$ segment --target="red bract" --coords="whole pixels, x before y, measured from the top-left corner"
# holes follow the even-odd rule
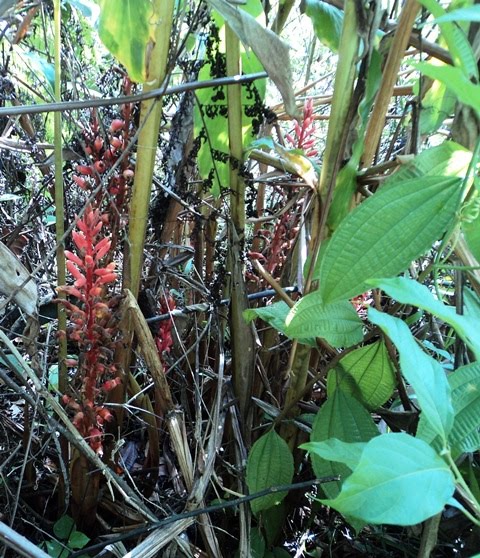
[[[313,99],[306,99],[304,106],[304,113],[301,127],[297,120],[295,120],[293,134],[286,134],[287,141],[296,149],[303,149],[305,153],[308,157],[315,157],[319,152],[313,148],[315,141],[315,124],[313,110]]]
[[[74,286],[63,286],[58,289],[76,299],[77,303],[66,300],[59,301],[64,305],[70,320],[69,340],[77,343],[79,350],[79,362],[69,359],[68,365],[78,367],[76,376],[80,383],[75,392],[78,397],[64,396],[63,400],[67,407],[74,411],[73,424],[96,452],[101,453],[102,449],[103,424],[111,418],[110,412],[104,408],[102,399],[105,392],[110,390],[120,383],[116,367],[111,361],[115,343],[115,331],[108,326],[112,318],[112,306],[106,298],[106,286],[116,280],[115,265],[112,261],[104,266],[100,261],[108,252],[111,244],[109,238],[101,237],[103,221],[100,211],[87,206],[84,214],[77,224],[78,231],[71,233],[77,250],[77,254],[67,251],[67,268],[74,279]]]

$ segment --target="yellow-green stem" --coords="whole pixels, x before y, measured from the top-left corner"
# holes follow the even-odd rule
[[[230,274],[230,325],[232,345],[232,373],[235,391],[238,398],[242,420],[246,421],[250,406],[250,402],[255,360],[254,351],[254,340],[251,328],[243,318],[243,312],[248,305],[241,259],[241,252],[243,244],[245,224],[245,184],[239,172],[242,163],[243,151],[241,86],[236,84],[227,87],[229,144],[230,160],[230,207],[233,224],[230,239],[228,267]],[[227,75],[241,75],[240,42],[227,23],[225,27],[226,61]]]
[[[64,225],[64,199],[63,176],[62,145],[62,112],[54,112],[54,150],[55,172],[55,210],[56,214],[57,272],[57,279],[58,285],[66,285],[66,274],[63,236],[65,232]],[[54,0],[54,51],[55,73],[55,102],[61,102],[61,11],[60,0]],[[60,337],[59,344],[59,390],[62,394],[66,393],[67,383],[67,371],[65,361],[67,354],[67,341],[65,337]],[[60,303],[57,307],[58,317],[58,331],[66,331],[66,315],[64,306]],[[59,293],[59,298],[65,297],[64,293]]]
[[[162,109],[162,99],[154,99],[141,102],[140,125],[136,163],[136,167],[129,219],[129,254],[130,262],[126,279],[126,285],[136,297],[138,293],[141,277],[143,261],[143,252],[151,193],[151,189]],[[150,62],[147,72],[147,80],[143,88],[144,92],[159,88],[166,76],[170,38],[174,9],[175,0],[155,0],[153,4],[153,10],[157,24],[155,32],[155,43],[151,52]]]

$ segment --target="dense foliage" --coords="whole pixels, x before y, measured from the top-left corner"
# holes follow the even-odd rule
[[[48,0],[0,3],[2,38],[0,198],[0,326],[0,535],[7,556],[100,556],[105,548],[117,556],[349,556],[473,556],[480,546],[480,366],[480,180],[480,91],[477,49],[480,6],[471,0],[376,0],[230,1],[224,0]]]

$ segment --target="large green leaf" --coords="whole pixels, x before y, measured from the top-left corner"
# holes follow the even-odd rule
[[[452,496],[455,488],[453,475],[443,459],[426,443],[403,433],[381,435],[371,440],[364,449],[358,465],[350,476],[345,480],[340,494],[333,500],[321,500],[324,504],[332,507],[346,516],[351,516],[368,523],[378,524],[411,525],[419,523],[441,511]]]
[[[313,424],[310,442],[319,442],[334,438],[346,442],[365,442],[378,435],[378,430],[368,411],[354,398],[337,389],[332,396],[328,398],[317,414]],[[351,470],[343,463],[328,461],[312,453],[312,465],[317,478],[322,478],[328,476],[339,476],[341,480],[322,484],[322,489],[328,497],[335,497],[338,493],[343,479],[349,475]]]
[[[318,292],[314,292],[307,295],[295,304],[287,316],[285,332],[287,336],[300,340],[313,337],[322,337],[335,347],[347,347],[359,342],[363,339],[362,323],[352,304],[347,301],[335,302],[331,304],[323,304]]]
[[[300,447],[305,450],[317,455],[325,460],[334,461],[347,465],[351,470],[355,469],[359,462],[362,454],[366,446],[366,442],[349,443],[333,438],[332,438],[322,442],[312,442],[300,445]]]
[[[292,116],[296,116],[297,111],[292,83],[291,69],[289,52],[290,48],[279,36],[269,29],[259,24],[248,12],[252,2],[246,3],[245,10],[225,0],[206,0],[209,5],[218,11],[241,41],[245,47],[251,49],[261,63],[263,67],[277,87],[283,99],[286,111]]]
[[[251,448],[247,463],[246,474],[246,480],[250,493],[258,492],[277,485],[281,485],[290,484],[292,480],[294,471],[293,458],[287,443],[272,429],[257,440]],[[285,498],[287,492],[275,492],[258,498],[251,501],[251,509],[254,514],[278,504]]]
[[[452,402],[455,416],[453,426],[449,436],[449,443],[455,457],[463,453],[476,452],[480,447],[480,363],[475,363],[461,367],[451,374],[448,379],[451,389]],[[433,430],[426,420],[421,417],[417,432],[418,437],[431,444],[440,450],[441,446]]]
[[[445,84],[437,80],[433,80],[429,88],[423,97],[421,103],[420,122],[419,126],[421,135],[428,135],[438,130],[444,121],[453,113],[456,101],[456,96],[449,90]]]
[[[459,26],[447,21],[440,24],[442,36],[447,44],[450,53],[454,61],[454,65],[458,67],[467,78],[474,78],[477,82],[479,76],[478,71],[476,57],[465,33]],[[429,10],[436,19],[444,18],[447,14],[446,10],[435,0],[418,0],[422,5]]]
[[[390,338],[396,346],[400,354],[400,365],[403,375],[414,389],[423,414],[431,425],[435,432],[439,434],[445,446],[453,424],[454,413],[451,400],[451,390],[445,372],[440,364],[431,357],[422,351],[405,323],[399,319],[370,308],[368,314],[370,321],[380,327]]]
[[[149,61],[149,53],[154,43],[154,34],[152,22],[155,18],[153,12],[151,0],[117,0],[113,2],[109,0],[96,0],[100,8],[100,16],[98,22],[98,30],[100,38],[109,51],[126,67],[129,77],[135,82],[144,82],[147,78],[147,72]]]
[[[283,301],[278,301],[268,306],[250,309],[246,309],[243,313],[244,318],[248,323],[257,318],[260,318],[279,331],[287,336],[285,321],[291,308]],[[313,347],[318,346],[314,337],[309,338],[302,338],[302,343]]]
[[[226,119],[228,115],[226,87],[202,88],[196,92],[196,103],[194,109],[194,135],[200,143],[197,160],[198,168],[201,176],[207,183],[213,195],[219,196],[222,190],[228,188],[230,172],[229,157],[229,140]],[[259,119],[259,115],[255,112],[254,107],[263,102],[266,84],[265,80],[258,80],[253,83],[241,85],[242,105],[242,135],[244,146],[248,145],[255,136],[253,122]],[[218,28],[220,43],[212,42],[210,56],[214,59],[204,64],[199,73],[198,80],[208,80],[214,78],[225,77],[225,59],[223,35],[225,22],[221,15],[215,14],[214,20]],[[241,51],[242,71],[246,74],[252,74],[262,71],[263,67],[254,52]],[[241,8],[247,10],[252,17],[261,17],[263,11],[260,0],[253,0]]]
[[[423,151],[412,159],[409,163],[403,164],[400,167],[386,182],[388,184],[398,184],[407,180],[427,176],[446,176],[464,178],[471,161],[472,154],[470,150],[452,141],[447,141],[439,145]]]
[[[341,359],[337,368],[329,373],[327,383],[327,392],[329,396],[338,388],[352,394],[360,400],[368,409],[373,410],[384,404],[391,396],[395,388],[396,382],[394,368],[391,362],[384,341],[379,341],[369,345],[365,346],[348,353]]]
[[[460,201],[461,190],[459,178],[426,176],[394,184],[386,185],[374,195],[366,200],[345,218],[330,240],[320,266],[320,293],[325,303],[357,296],[367,290],[366,279],[377,276],[393,276],[407,268],[413,260],[422,254],[437,240],[442,236],[453,220]]]
[[[475,217],[471,219],[467,222],[462,222],[462,228],[464,235],[465,239],[470,250],[475,258],[480,262],[480,214]]]
[[[433,79],[435,79],[443,83],[455,94],[459,101],[473,108],[480,114],[480,86],[471,82],[470,80],[460,68],[449,66],[436,66],[424,62],[412,64],[415,68],[423,74]]]
[[[458,315],[454,307],[445,305],[435,297],[427,287],[415,281],[402,277],[387,279],[374,279],[367,282],[370,286],[380,288],[397,301],[401,303],[414,305],[433,314],[446,322],[454,328],[460,336],[476,355],[477,359],[480,359],[480,339],[478,333],[480,330],[480,321],[477,317],[466,315]]]
[[[316,36],[324,45],[328,47],[334,52],[338,52],[343,23],[343,12],[334,6],[320,0],[305,0],[305,13],[312,21]]]

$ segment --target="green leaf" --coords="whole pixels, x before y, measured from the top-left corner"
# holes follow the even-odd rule
[[[276,485],[283,485],[291,483],[294,471],[293,458],[290,450],[286,442],[273,429],[258,439],[252,447],[248,459],[246,473],[246,481],[250,493],[258,492]],[[287,493],[285,492],[276,492],[260,497],[250,502],[252,511],[256,515],[261,511],[276,505],[284,499]]]
[[[480,262],[480,214],[473,219],[467,222],[462,222],[462,228],[464,235],[466,241],[470,250],[475,258]]]
[[[465,33],[459,26],[452,23],[447,22],[440,25],[442,36],[447,44],[450,53],[454,62],[454,65],[461,69],[462,73],[469,78],[471,77],[478,81],[478,71],[476,57]],[[434,17],[438,19],[446,15],[446,10],[435,0],[418,0],[422,5],[429,10]]]
[[[298,301],[290,311],[285,322],[286,326],[285,331],[286,335],[292,338],[301,340],[306,338],[317,337],[324,338],[335,347],[347,347],[359,342],[363,339],[363,333],[362,322],[351,303],[347,301],[335,302],[331,304],[323,304],[318,291],[307,295]]]
[[[459,368],[449,376],[449,381],[452,391],[452,400],[455,413],[454,425],[450,434],[449,441],[454,449],[460,453],[467,452],[476,452],[480,447],[480,363],[476,362]]]
[[[427,287],[415,281],[402,277],[387,279],[373,279],[367,282],[370,286],[382,289],[392,298],[401,303],[414,305],[442,319],[454,328],[460,336],[476,355],[477,359],[480,359],[480,340],[478,333],[480,326],[480,320],[476,317],[457,314],[455,308],[444,304],[436,298]]]
[[[452,391],[451,396],[455,416],[453,426],[449,436],[449,441],[454,459],[463,453],[471,453],[480,448],[480,363],[473,364],[461,367],[449,375],[448,379]],[[431,445],[440,452],[441,443],[432,427],[421,415],[417,431],[417,436]]]
[[[319,278],[321,295],[324,302],[332,302],[356,296],[367,290],[366,280],[375,276],[393,276],[407,268],[413,260],[430,248],[433,242],[439,239],[453,221],[460,201],[461,189],[461,180],[457,178],[427,176],[395,184],[386,185],[374,195],[366,200],[345,218],[330,240],[321,263]]]
[[[291,308],[283,301],[279,301],[264,307],[246,309],[243,313],[244,319],[249,323],[255,319],[260,318],[276,329],[283,332],[285,328],[285,320]]]
[[[447,85],[437,80],[433,80],[430,87],[423,97],[421,102],[420,123],[420,135],[428,135],[436,131],[449,116],[453,113],[456,101],[456,96],[447,87]]]
[[[194,137],[200,141],[197,163],[201,177],[208,183],[211,193],[217,197],[221,194],[222,188],[228,188],[230,178],[229,173],[229,142],[226,118],[228,114],[227,101],[227,87],[222,87],[200,89],[196,93],[196,101],[194,111]],[[245,84],[241,86],[242,102],[242,136],[245,148],[257,137],[253,133],[253,122],[256,117],[250,114],[258,99],[263,100],[265,94],[266,80],[258,80],[251,84]],[[256,55],[251,52],[241,52],[242,70],[247,74],[263,71],[263,67]],[[221,63],[212,65],[210,62],[203,65],[199,73],[198,79],[203,80],[224,77],[223,67]],[[260,0],[256,0],[241,7],[254,17],[259,16],[263,12]],[[225,60],[224,45],[221,41],[220,45],[215,45],[212,56],[219,61]],[[215,19],[218,23],[220,36],[224,27],[224,19],[218,15]]]
[[[23,54],[28,60],[31,66],[35,73],[43,75],[47,81],[50,91],[53,92],[54,90],[55,84],[54,65],[45,58],[35,52],[30,52]]]
[[[250,540],[251,558],[264,558],[266,547],[266,543],[258,527],[253,527],[250,532]]]
[[[300,448],[319,456],[325,460],[338,462],[344,464],[353,471],[358,464],[366,444],[365,442],[351,443],[344,442],[334,438],[321,442],[312,442],[300,445]]]
[[[149,51],[153,45],[154,35],[152,22],[155,18],[150,0],[118,0],[114,2],[107,0],[97,0],[100,10],[100,15],[98,23],[98,30],[100,38],[109,51],[126,67],[129,76],[133,81],[142,82],[147,81],[147,66],[149,62]]]
[[[452,473],[442,458],[438,456],[434,450],[424,442],[403,433],[391,433],[374,438],[366,445],[358,465],[350,477],[345,480],[340,495],[332,500],[321,500],[323,504],[330,506],[345,515],[354,517],[366,522],[376,524],[411,525],[419,523],[440,512],[454,493],[455,485]]]
[[[83,548],[87,545],[90,540],[88,536],[83,533],[79,531],[73,531],[68,540],[68,546],[72,549],[79,549]]]
[[[460,21],[472,21],[480,22],[480,5],[474,5],[470,6],[453,10],[435,19],[432,23],[440,23]]]
[[[449,381],[452,391],[452,401],[455,414],[454,424],[449,439],[453,454],[457,456],[465,452],[473,452],[480,448],[480,434],[479,430],[480,418],[480,363],[475,363],[460,368],[449,376]],[[437,448],[441,447],[432,428],[421,418],[416,435]]]
[[[312,21],[316,36],[324,45],[328,47],[334,52],[338,52],[343,23],[343,12],[334,6],[320,0],[305,0],[305,13]]]
[[[70,551],[57,541],[52,540],[50,541],[46,541],[45,544],[49,556],[53,558],[68,558],[70,554]]]
[[[250,14],[231,3],[225,0],[207,0],[208,4],[216,10],[225,20],[246,48],[250,48],[259,60],[271,79],[277,87],[283,99],[286,111],[294,117],[297,111],[292,83],[290,59],[289,53],[290,47],[271,30],[259,24]]]
[[[285,335],[287,335],[285,321],[291,308],[283,301],[278,301],[268,306],[257,308],[244,310],[243,314],[244,318],[248,323],[257,318],[257,317],[263,320],[276,329]],[[318,346],[314,337],[310,338],[301,339],[303,344],[315,347]]]
[[[65,515],[57,520],[53,527],[53,531],[56,537],[63,540],[68,540],[71,534],[75,529],[75,523],[71,516]]]
[[[407,180],[426,176],[446,176],[464,178],[471,161],[472,155],[471,151],[460,145],[452,141],[447,141],[442,144],[423,151],[406,164],[402,164],[398,171],[388,178],[385,184],[398,184]]]
[[[354,398],[337,389],[320,409],[314,421],[310,438],[310,442],[321,442],[333,438],[346,442],[365,442],[378,435],[378,430],[368,411]],[[340,476],[341,480],[350,474],[350,469],[342,463],[331,462],[313,454],[311,458],[314,471],[317,478],[321,478],[329,476]],[[342,482],[334,481],[329,483],[322,484],[322,489],[327,496],[334,497],[338,494]]]
[[[441,365],[431,357],[422,351],[410,331],[407,325],[402,321],[389,315],[370,308],[368,314],[370,321],[381,328],[390,338],[397,348],[400,354],[400,365],[403,375],[414,389],[423,414],[436,432],[440,435],[445,447],[448,435],[452,429],[454,414],[451,399],[450,387],[445,373]]]
[[[329,373],[327,381],[327,394],[332,394],[337,387],[354,395],[370,410],[374,410],[382,405],[391,397],[396,385],[395,373],[385,345],[382,340],[369,345],[365,346],[346,354],[340,361],[335,370],[341,368],[344,374],[335,374]],[[353,380],[353,385],[348,379]]]
[[[447,65],[443,66],[435,66],[431,64],[422,62],[410,64],[423,74],[431,78],[439,81],[446,85],[446,87],[454,93],[459,101],[473,108],[480,114],[480,89],[479,85],[472,83],[461,69]]]

